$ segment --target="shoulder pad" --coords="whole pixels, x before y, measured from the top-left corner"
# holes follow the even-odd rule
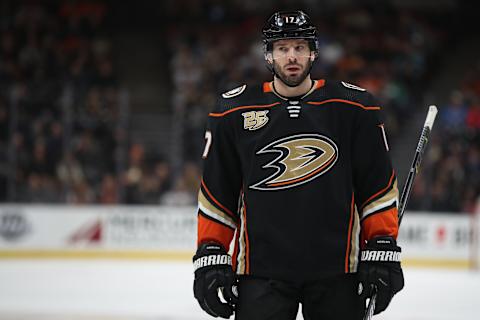
[[[232,98],[238,96],[244,92],[247,86],[246,84],[243,85],[228,91],[222,94],[222,97],[226,99]]]

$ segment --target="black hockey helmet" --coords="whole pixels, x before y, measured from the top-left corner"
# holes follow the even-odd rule
[[[272,45],[274,41],[285,39],[304,39],[308,40],[311,50],[317,54],[319,45],[318,44],[316,27],[311,22],[309,16],[302,11],[298,10],[299,11],[283,11],[274,13],[267,21],[262,30],[263,35],[264,51],[265,54],[273,49]]]

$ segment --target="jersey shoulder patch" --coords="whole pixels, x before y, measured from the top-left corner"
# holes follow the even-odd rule
[[[219,95],[218,96],[215,107],[211,114],[219,114],[227,112],[232,114],[233,110],[244,110],[248,109],[248,106],[254,106],[267,105],[273,103],[268,99],[268,95],[263,92],[263,85],[257,84],[247,85],[245,84],[243,85]]]
[[[343,81],[341,81],[341,84],[345,87],[347,88],[356,90],[361,91],[366,91],[366,89],[360,87]]]
[[[238,96],[244,92],[247,86],[246,84],[243,85],[228,91],[222,94],[222,97],[226,99],[232,98]]]

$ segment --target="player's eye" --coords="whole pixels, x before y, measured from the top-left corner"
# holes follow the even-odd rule
[[[298,45],[300,46],[296,46],[296,51],[304,51],[305,50],[305,46],[303,45]]]

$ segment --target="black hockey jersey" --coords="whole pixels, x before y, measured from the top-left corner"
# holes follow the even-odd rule
[[[343,273],[356,272],[361,243],[377,235],[397,236],[398,226],[397,210],[398,192],[395,174],[389,157],[387,140],[383,124],[379,119],[380,108],[371,95],[363,89],[344,82],[316,80],[311,90],[302,97],[288,99],[275,94],[271,81],[258,86],[242,86],[223,94],[214,112],[210,113],[206,137],[203,174],[198,200],[198,243],[214,241],[223,245],[227,250],[234,236],[233,262],[237,273],[287,280],[312,280]]]

